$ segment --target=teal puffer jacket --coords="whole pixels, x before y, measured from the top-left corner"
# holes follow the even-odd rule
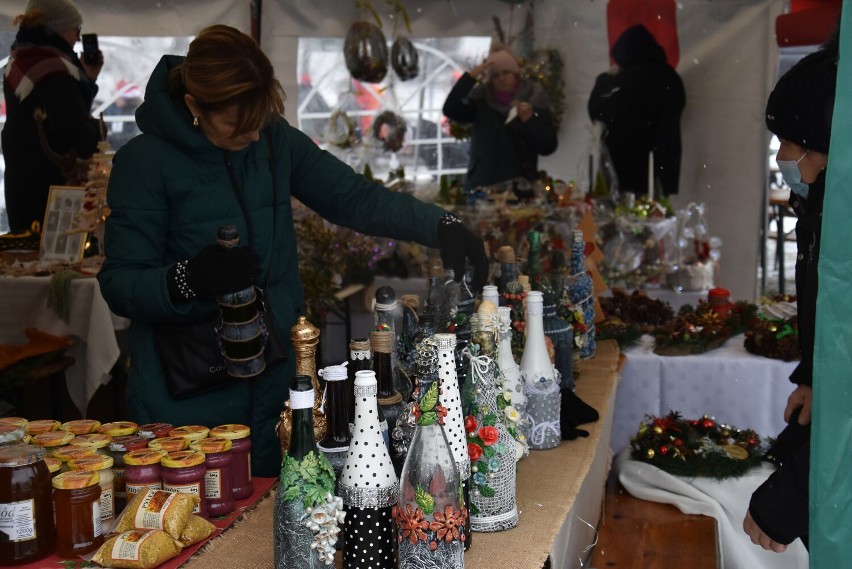
[[[436,227],[445,210],[373,184],[327,153],[282,118],[265,128],[260,141],[239,152],[229,152],[212,145],[196,127],[183,102],[176,103],[168,95],[167,80],[169,70],[182,62],[182,56],[164,56],[149,80],[144,103],[136,114],[141,133],[115,155],[107,194],[111,213],[106,223],[105,244],[106,260],[98,277],[103,294],[113,312],[131,319],[130,338],[131,367],[127,390],[128,418],[141,423],[165,421],[176,425],[242,423],[252,427],[253,469],[258,476],[276,476],[281,458],[274,426],[288,396],[289,381],[295,372],[292,346],[288,362],[252,380],[179,401],[169,396],[150,324],[165,322],[191,322],[209,319],[216,313],[215,301],[205,298],[172,304],[166,284],[167,270],[179,261],[191,258],[203,247],[214,242],[218,226],[236,223],[245,245],[250,231],[230,178],[233,174],[251,220],[251,247],[261,258],[259,283],[268,283],[267,297],[279,336],[289,341],[289,330],[303,310],[303,290],[299,275],[291,197],[296,198],[328,220],[367,234],[417,242],[430,247],[437,246]],[[273,202],[271,163],[276,187]]]

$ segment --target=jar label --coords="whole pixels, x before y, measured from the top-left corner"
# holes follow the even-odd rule
[[[152,531],[139,529],[135,529],[121,534],[117,537],[113,545],[111,557],[115,560],[139,561],[140,557],[140,552],[142,544],[149,536],[155,534]]]
[[[126,485],[125,478],[125,468],[117,468],[113,467],[114,479],[114,489],[115,497],[120,498],[126,498],[126,493],[125,489]]]
[[[139,493],[144,492],[150,489],[155,491],[162,490],[161,482],[155,482],[157,483],[139,484],[126,484],[127,497],[127,501],[130,502],[135,495]]]
[[[190,483],[192,484],[180,485],[174,485],[176,484],[169,485],[163,484],[163,490],[167,492],[181,493],[194,494],[200,497],[201,496],[200,487],[200,483]],[[200,503],[196,505],[192,513],[200,513]],[[159,529],[163,529],[161,526]]]
[[[101,520],[108,520],[113,518],[115,514],[114,509],[114,494],[112,488],[102,489],[100,501],[101,515]]]
[[[149,529],[164,529],[163,521],[175,496],[169,489],[165,489],[170,491],[149,490],[146,495],[142,500],[140,505],[136,512],[135,519],[135,527]]]
[[[34,499],[19,501],[8,503],[0,503],[0,533],[5,534],[8,539],[0,539],[0,541],[18,542],[31,540],[36,538],[34,511]]]
[[[96,538],[102,535],[101,510],[100,502],[101,501],[97,500],[92,503],[93,538]]]
[[[205,476],[205,497],[208,499],[219,499],[222,497],[221,484],[221,469],[207,469]]]

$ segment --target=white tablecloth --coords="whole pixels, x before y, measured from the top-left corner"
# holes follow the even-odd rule
[[[67,353],[77,361],[65,373],[68,392],[73,402],[84,418],[89,401],[99,387],[108,383],[111,378],[109,372],[118,359],[120,352],[114,330],[127,326],[127,321],[113,316],[102,296],[96,279],[92,277],[80,278],[71,281],[69,289],[69,323],[64,322],[47,304],[50,277],[0,277],[0,343],[8,344],[27,343],[24,328],[35,328],[54,335],[74,335],[81,342]]]
[[[639,344],[624,351],[626,358],[617,395],[612,442],[613,451],[617,453],[627,446],[646,414],[661,416],[673,410],[678,411],[686,418],[696,418],[706,414],[721,422],[741,428],[752,428],[762,436],[777,436],[784,426],[783,411],[788,397],[795,387],[788,379],[797,362],[786,362],[749,354],[743,346],[743,335],[732,338],[720,348],[703,354],[688,356],[660,356],[653,353],[653,338],[644,335]]]
[[[706,515],[716,519],[720,567],[727,569],[808,569],[809,556],[802,542],[798,540],[789,545],[786,552],[780,554],[765,550],[751,543],[750,538],[743,531],[742,524],[752,492],[773,472],[774,467],[766,463],[738,478],[720,481],[709,478],[690,478],[671,475],[649,464],[629,459],[629,448],[617,457],[615,467],[619,480],[631,495],[647,500],[671,504],[684,513]]]

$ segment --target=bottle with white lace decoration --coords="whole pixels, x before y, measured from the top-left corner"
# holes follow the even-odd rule
[[[496,362],[499,327],[499,317],[496,305],[484,301],[478,309],[472,341],[470,347],[470,365],[469,380],[473,383],[475,395],[473,411],[465,422],[472,475],[470,514],[472,531],[489,532],[508,530],[518,524],[518,512],[516,502],[516,458],[515,441],[507,429],[498,397],[505,396],[496,392],[497,368]]]
[[[556,379],[556,374],[547,350],[543,325],[543,294],[539,291],[529,291],[526,297],[525,323],[526,339],[520,365],[527,401],[527,418],[530,432],[528,442],[531,450],[542,450],[557,447],[561,441],[560,410],[561,401],[559,395],[560,387]]]
[[[507,306],[502,306],[497,309],[500,317],[500,342],[498,348],[498,365],[499,369],[498,384],[498,400],[502,396],[505,403],[502,409],[506,426],[515,441],[516,460],[520,460],[529,455],[525,425],[525,418],[527,402],[520,370],[512,352],[511,341],[511,308]]]
[[[344,463],[348,455],[350,436],[347,418],[347,396],[346,392],[347,370],[345,365],[326,366],[317,373],[325,380],[324,400],[321,406],[326,420],[326,434],[318,443],[319,450],[325,455],[335,472],[335,477],[339,478]]]

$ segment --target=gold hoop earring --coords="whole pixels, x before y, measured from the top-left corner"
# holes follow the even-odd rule
[[[193,119],[193,123],[192,123],[194,127],[198,127],[199,125],[199,121],[198,116],[194,116]]]

